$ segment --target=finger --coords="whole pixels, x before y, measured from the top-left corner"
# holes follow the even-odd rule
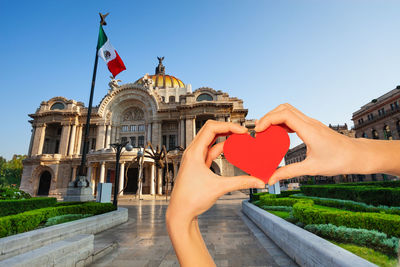
[[[308,169],[308,164],[307,160],[304,160],[304,161],[287,165],[280,168],[275,171],[270,178],[268,182],[269,185],[272,185],[281,180],[287,179],[291,178],[308,174],[309,170]]]
[[[247,132],[247,128],[238,124],[230,122],[221,122],[212,120],[208,120],[196,136],[193,141],[193,145],[206,148],[209,146],[216,136],[220,134],[224,134],[235,133],[242,134]]]
[[[215,145],[210,148],[207,154],[207,157],[205,163],[207,167],[210,167],[212,163],[212,161],[220,155],[223,151],[224,142],[221,142]]]
[[[295,132],[299,132],[299,130],[306,125],[305,121],[299,118],[298,115],[289,109],[284,109],[281,111],[272,113],[268,116],[267,117],[263,117],[258,124],[255,129],[258,132],[262,131],[266,129],[270,126],[273,125],[279,125],[283,124],[285,125],[291,130]]]
[[[221,185],[220,187],[224,194],[230,192],[243,189],[256,188],[265,188],[264,182],[260,179],[252,176],[248,176],[244,175],[243,176],[221,177],[220,178],[219,176]]]

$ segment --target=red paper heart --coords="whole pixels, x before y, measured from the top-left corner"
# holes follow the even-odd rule
[[[273,125],[262,132],[257,133],[255,138],[246,133],[247,134],[233,134],[227,138],[224,144],[223,150],[226,159],[231,163],[245,172],[262,180],[266,183],[277,168],[282,159],[288,150],[289,149],[290,141],[288,134],[281,126]]]

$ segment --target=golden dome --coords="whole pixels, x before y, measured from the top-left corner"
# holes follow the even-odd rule
[[[184,88],[185,86],[183,82],[179,79],[173,76],[164,74],[156,74],[154,75],[148,75],[148,78],[151,78],[153,81],[153,87],[164,88]],[[134,83],[137,84],[142,85],[143,83],[143,77],[139,79]]]

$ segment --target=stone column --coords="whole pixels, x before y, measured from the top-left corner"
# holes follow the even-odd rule
[[[115,125],[112,125],[111,128],[111,138],[110,143],[115,143],[116,137],[116,129]]]
[[[96,151],[104,148],[105,132],[105,125],[98,125],[97,128],[96,145]]]
[[[186,119],[186,130],[185,128],[186,136],[186,148],[191,143],[194,138],[195,134],[195,126],[196,128],[195,121],[196,116],[187,116]]]
[[[217,114],[216,116],[216,120],[221,122],[225,122],[226,120],[226,118],[225,114]],[[222,137],[218,137],[216,141],[216,143],[224,142],[226,139],[226,137],[224,136]]]
[[[151,143],[151,123],[148,123],[146,126],[147,130],[146,135],[146,141],[145,146],[149,140]]]
[[[151,125],[153,125],[152,134],[152,144],[155,149],[157,145],[158,146],[161,147],[162,143],[162,136],[161,121],[156,121]]]
[[[45,123],[41,124],[37,124],[35,127],[33,143],[31,153],[31,155],[35,155],[42,154],[44,141],[45,137],[45,133],[46,125]]]
[[[91,164],[88,165],[87,176],[87,180],[90,182],[92,178],[93,168]]]
[[[111,125],[107,125],[106,140],[105,147],[106,149],[110,148],[111,134]]]
[[[31,135],[29,147],[28,152],[28,157],[32,156],[31,155],[33,143],[35,132],[36,127],[34,126],[33,126],[31,131]]]
[[[74,152],[76,132],[76,124],[72,125],[70,141],[68,155],[73,155]]]
[[[105,162],[103,162],[105,161],[101,162],[100,173],[100,177],[99,182],[101,183],[105,183]]]
[[[157,193],[160,195],[162,195],[163,191],[162,193],[162,170],[163,169],[159,168],[157,170]]]
[[[152,163],[151,166],[150,181],[151,179],[150,184],[150,193],[151,195],[155,195],[155,177],[156,179],[155,174],[155,163]]]
[[[175,162],[173,162],[174,173],[174,177],[173,179],[175,182],[175,179],[178,173],[178,164]]]
[[[123,163],[120,163],[120,172],[119,183],[119,187],[118,192],[120,192],[119,195],[123,195],[123,191],[121,190],[123,190],[125,181],[124,182],[125,174],[125,162],[121,162]]]
[[[182,147],[183,148],[185,148],[185,127],[184,118],[181,117],[179,120],[178,138],[178,145]]]
[[[79,125],[77,129],[77,134],[76,145],[76,149],[74,154],[76,155],[80,155],[81,154],[80,149],[81,151],[82,138],[83,126],[81,125]]]
[[[120,142],[120,128],[121,127],[117,126],[116,127],[115,133],[116,131],[114,142],[117,142],[118,139]]]
[[[68,123],[69,124],[64,124],[62,128],[61,138],[60,143],[60,148],[59,153],[62,155],[67,155],[68,151],[69,140],[70,132],[71,125]]]
[[[78,166],[73,166],[72,174],[71,181],[70,182],[74,181],[77,175],[77,170]],[[88,171],[89,173],[89,170]]]

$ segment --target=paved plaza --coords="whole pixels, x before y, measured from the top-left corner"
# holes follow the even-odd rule
[[[176,256],[168,235],[165,224],[165,214],[168,204],[167,200],[132,200],[122,199],[120,205],[129,209],[129,218],[128,222],[103,232],[95,236],[95,250],[100,251],[115,248],[111,253],[105,254],[90,266],[179,266]],[[217,266],[298,266],[254,225],[241,211],[241,201],[248,197],[240,192],[233,192],[232,194],[221,197],[211,209],[199,217],[199,226],[204,239]]]

